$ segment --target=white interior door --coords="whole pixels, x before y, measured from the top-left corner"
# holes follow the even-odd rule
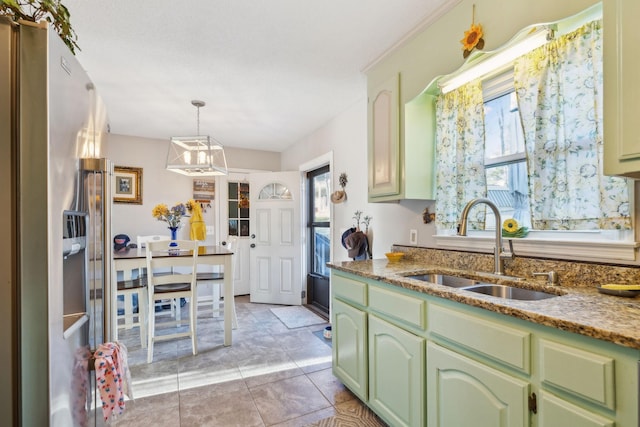
[[[301,305],[302,301],[301,295],[303,280],[301,272],[302,249],[301,238],[301,195],[300,186],[301,176],[300,172],[279,172],[275,173],[252,173],[249,178],[251,187],[250,200],[250,286],[251,290],[250,297],[251,302],[292,305]]]
[[[229,207],[228,203],[229,199],[229,182],[234,182],[239,183],[248,181],[248,174],[243,174],[231,173],[227,176],[217,178],[218,185],[216,197],[219,221],[217,227],[216,239],[218,244],[223,244],[227,242],[229,238]],[[249,243],[249,236],[238,236],[238,240],[234,252],[237,258],[235,263],[236,267],[234,273],[234,295],[246,295],[250,293]]]

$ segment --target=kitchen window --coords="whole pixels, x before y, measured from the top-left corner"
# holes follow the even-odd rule
[[[538,249],[533,241],[591,241],[598,240],[610,243],[626,242],[625,255],[615,254],[614,258],[633,259],[633,232],[631,225],[628,196],[630,186],[625,179],[602,176],[602,74],[601,23],[598,19],[516,59],[510,69],[496,76],[471,82],[439,97],[436,110],[437,131],[436,216],[439,235],[454,235],[462,207],[474,197],[488,197],[500,208],[502,219],[515,218],[519,224],[532,230],[526,239],[515,239],[521,247],[527,246],[533,255],[549,255],[548,251]],[[502,224],[496,224],[490,210],[479,205],[472,210],[469,227],[478,231],[477,236]],[[445,247],[462,247],[443,239],[436,240]],[[460,238],[468,249],[470,239]],[[567,253],[565,247],[557,253]]]
[[[487,190],[487,197],[494,202],[500,211],[502,218],[513,218],[517,220],[520,226],[531,228],[530,211],[525,147],[524,138],[513,81],[513,69],[483,83],[485,140],[484,153],[484,162]],[[485,229],[495,229],[495,219],[490,208],[486,213],[486,222]]]

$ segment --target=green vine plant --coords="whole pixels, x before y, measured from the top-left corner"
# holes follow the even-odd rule
[[[67,8],[58,0],[0,0],[0,16],[6,16],[15,21],[22,20],[30,21],[36,23],[45,20],[49,23],[74,55],[80,49],[77,43],[77,36],[70,23],[70,14]]]

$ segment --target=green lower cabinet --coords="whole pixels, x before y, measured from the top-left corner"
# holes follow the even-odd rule
[[[369,354],[369,406],[380,416],[392,426],[425,426],[425,339],[417,336],[370,314],[368,326]]]
[[[333,372],[346,386],[391,426],[464,427],[640,427],[638,409],[639,369],[640,351],[612,343],[559,330],[432,296],[397,288],[382,282],[334,271],[332,275],[333,299]]]
[[[478,427],[528,427],[530,422],[528,406],[529,383],[510,376],[431,342],[427,342],[427,410],[429,427],[473,426]]]
[[[577,406],[571,404],[547,392],[540,392],[538,407],[539,413],[537,427],[612,427],[616,424],[611,420],[602,417]]]
[[[368,372],[367,363],[367,344],[366,313],[338,300],[333,300],[333,325],[332,330],[333,372],[347,387],[363,401],[367,401]]]

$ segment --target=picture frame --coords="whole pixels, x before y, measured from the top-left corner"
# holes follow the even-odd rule
[[[193,179],[193,199],[198,200],[202,200],[211,201],[215,199],[215,181],[211,179],[199,179]]]
[[[142,204],[142,176],[143,172],[142,168],[135,167],[115,166],[114,171],[115,184],[114,185],[113,199],[114,203],[138,204]]]

